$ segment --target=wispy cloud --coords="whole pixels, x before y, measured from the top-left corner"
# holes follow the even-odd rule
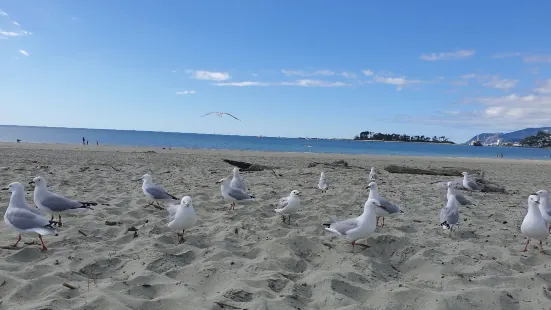
[[[350,72],[341,72],[340,75],[346,78],[353,79],[357,77],[356,73]]]
[[[16,26],[21,27],[21,26],[17,21],[13,21],[13,24]]]
[[[11,28],[18,28],[10,30],[0,29],[0,39],[6,39],[12,37],[27,36],[32,34],[32,33],[23,29],[20,24],[16,21],[11,20],[8,14],[4,11],[0,11],[0,17],[5,17],[12,25],[16,26]]]
[[[484,75],[470,74],[466,74],[461,76],[462,81],[456,81],[451,84],[458,85],[468,85],[468,80],[475,80],[479,84],[485,87],[504,90],[505,91],[515,88],[520,81],[517,79],[508,79],[502,78],[498,75]]]
[[[551,63],[551,55],[547,54],[525,53],[527,52],[507,52],[505,53],[500,53],[493,55],[492,54],[492,58],[503,59],[517,57],[522,57],[523,61],[526,63]]]
[[[282,69],[281,71],[284,75],[289,76],[301,76],[305,77],[314,76],[332,76],[336,74],[334,71],[329,70],[325,70],[309,71],[311,72],[300,70],[292,70]]]
[[[318,80],[304,79],[288,82],[265,82],[253,81],[231,82],[222,82],[212,84],[218,86],[230,86],[239,87],[262,86],[288,86],[311,87],[339,87],[348,86],[349,84],[341,82],[335,82]]]
[[[0,36],[12,37],[25,36],[31,35],[33,33],[24,30],[16,31],[7,31],[0,29]]]
[[[413,79],[408,79],[404,76],[398,77],[387,76],[379,74],[378,74],[373,77],[373,82],[378,83],[387,84],[396,86],[396,91],[400,91],[407,85],[423,83],[422,82],[421,80]]]
[[[8,17],[9,15],[4,11],[0,10],[0,16]]]
[[[475,54],[475,50],[473,49],[469,49],[471,50],[460,50],[452,52],[445,52],[437,53],[423,54],[418,57],[422,60],[429,61],[450,60],[462,59],[470,57],[474,55]]]
[[[370,70],[365,69],[367,70],[362,70],[362,73],[366,76],[373,76],[374,74],[374,72]]]
[[[528,56],[524,57],[524,62],[529,63],[551,63],[551,55],[530,55],[532,56]]]
[[[175,93],[178,95],[187,95],[196,94],[196,91],[194,90],[184,90],[186,91],[181,91]]]
[[[21,48],[18,52],[23,55],[28,57],[29,56],[31,55],[26,51],[22,49]]]
[[[199,80],[223,81],[227,80],[231,78],[230,74],[227,72],[215,72],[203,70],[187,70],[188,73],[190,73],[192,78]]]
[[[519,57],[523,54],[520,52],[504,52],[506,53],[501,53],[495,54],[491,56],[492,58],[501,59],[516,57]]]
[[[540,87],[534,89],[535,92],[542,94],[551,94],[551,79],[547,79]]]

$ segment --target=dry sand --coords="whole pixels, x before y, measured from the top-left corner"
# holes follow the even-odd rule
[[[44,175],[50,189],[72,198],[101,203],[94,210],[65,216],[59,235],[44,237],[49,250],[41,253],[39,244],[23,245],[17,250],[0,249],[0,309],[222,309],[218,302],[230,309],[549,309],[551,302],[547,288],[551,281],[551,249],[546,241],[547,255],[542,255],[531,245],[528,252],[521,254],[525,240],[518,230],[526,210],[526,199],[529,194],[548,185],[551,168],[550,162],[507,160],[335,155],[125,148],[3,143],[0,148],[0,187],[16,180],[26,185],[28,202],[32,204],[32,189],[27,183],[35,176]],[[425,167],[453,166],[485,169],[487,178],[506,187],[508,194],[472,194],[476,207],[460,208],[462,225],[451,238],[439,225],[438,212],[445,203],[446,191],[430,184],[446,177],[389,174],[382,168],[391,163]],[[402,205],[406,214],[386,218],[386,225],[364,241],[371,248],[353,250],[349,243],[323,230],[320,224],[334,217],[342,218],[359,215],[368,194],[365,188],[371,165],[377,168],[381,195]],[[176,196],[191,195],[200,220],[198,226],[188,230],[185,244],[177,244],[177,235],[167,230],[167,213],[148,206],[137,177],[150,172],[155,180]],[[255,203],[237,206],[235,211],[228,211],[229,204],[223,201],[216,181],[230,174],[232,168],[222,158],[279,166],[277,178],[271,171],[244,173],[245,182],[257,199]],[[302,191],[301,209],[288,226],[272,211],[278,200],[294,189]],[[307,167],[310,162],[330,162],[339,159],[367,169]],[[0,245],[12,244],[18,235],[3,224],[0,230]],[[331,187],[327,194],[321,194],[316,186],[321,170],[326,172]],[[4,213],[11,195],[4,191],[0,196],[0,213]],[[23,241],[39,241],[35,236],[24,236]],[[126,230],[133,226],[138,228],[137,236]],[[106,226],[105,221],[119,221],[120,225]],[[63,283],[77,287],[70,290]]]

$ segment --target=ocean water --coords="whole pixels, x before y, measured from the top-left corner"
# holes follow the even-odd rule
[[[91,149],[98,141],[102,145],[162,147],[171,147],[201,149],[215,149],[296,152],[327,153],[428,156],[462,157],[495,158],[497,154],[503,153],[505,158],[526,159],[551,159],[551,149],[492,147],[475,147],[471,146],[423,143],[367,142],[348,140],[310,140],[291,138],[262,137],[183,133],[119,130],[42,127],[20,126],[8,126],[0,125],[0,142],[14,142],[19,138],[23,142],[40,143],[82,144],[82,137],[88,139]]]

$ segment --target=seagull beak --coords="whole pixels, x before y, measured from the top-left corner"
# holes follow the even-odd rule
[[[31,181],[27,184],[35,184],[35,182],[33,181]]]
[[[218,184],[222,182],[221,181],[217,181],[214,183]]]
[[[10,188],[4,187],[6,188],[2,188],[2,190],[8,190]]]

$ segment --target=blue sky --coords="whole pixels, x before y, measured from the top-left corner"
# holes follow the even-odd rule
[[[315,1],[311,0],[167,1],[14,1],[0,0],[0,65],[1,105],[0,124],[126,129],[274,136],[351,137],[364,130],[429,135],[445,135],[460,143],[479,132],[509,131],[534,126],[548,126],[551,118],[551,42],[549,38],[551,2],[541,1],[522,2],[484,1]],[[210,111],[230,112],[242,120],[238,122],[230,117],[201,116]]]

